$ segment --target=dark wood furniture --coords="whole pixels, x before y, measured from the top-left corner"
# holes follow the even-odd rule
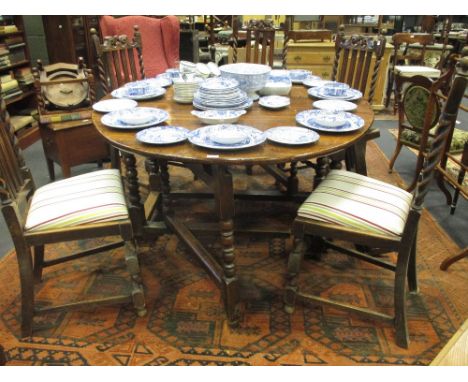
[[[71,175],[71,167],[81,164],[96,161],[100,164],[109,157],[109,147],[105,140],[98,134],[91,120],[91,106],[95,101],[94,78],[91,72],[84,66],[83,59],[79,58],[78,65],[60,63],[44,66],[39,59],[34,73],[40,124],[40,131],[50,179],[55,180],[54,162],[59,164],[62,170],[62,174],[66,178]]]
[[[2,345],[0,345],[0,366],[2,366],[6,365],[6,355],[4,349]]]
[[[385,107],[389,107],[392,92],[394,92],[395,82],[394,83],[396,68],[397,65],[404,65],[407,63],[410,65],[417,65],[424,66],[424,61],[427,45],[433,44],[433,35],[428,33],[409,33],[402,32],[396,33],[392,36],[392,43],[394,48],[392,56],[390,60],[390,65],[387,76],[387,86],[385,103]],[[414,53],[409,50],[410,44],[421,44],[421,49],[416,53]],[[396,111],[397,106],[397,102],[394,100],[394,111]]]
[[[395,149],[389,164],[389,170],[392,171],[395,162],[403,146],[407,146],[418,150],[416,165],[413,180],[407,188],[408,191],[413,190],[417,183],[419,174],[422,168],[424,159],[429,148],[433,134],[431,130],[437,124],[441,108],[438,93],[440,91],[447,87],[452,78],[453,72],[453,67],[435,81],[425,76],[417,76],[409,77],[397,75],[395,79],[396,87],[396,91],[395,96],[397,101],[398,113],[398,132]],[[419,136],[419,142],[413,142],[412,140],[405,138],[405,132],[411,132]],[[454,128],[453,124],[450,133],[450,139]]]
[[[191,249],[210,273],[223,291],[228,319],[233,324],[239,320],[240,292],[239,280],[236,269],[236,250],[234,244],[234,238],[236,230],[263,232],[277,233],[277,227],[268,227],[268,222],[262,221],[255,227],[248,227],[235,219],[234,198],[259,199],[264,200],[265,195],[259,195],[253,191],[247,194],[236,193],[233,187],[233,181],[229,166],[240,165],[262,165],[295,162],[318,157],[317,179],[325,175],[328,163],[324,156],[353,144],[364,135],[373,121],[373,112],[368,103],[364,100],[359,102],[357,112],[365,121],[364,128],[347,134],[322,134],[317,144],[293,147],[275,144],[267,142],[247,150],[227,151],[214,151],[197,147],[188,142],[165,146],[153,146],[140,143],[135,139],[135,132],[111,129],[101,124],[101,115],[93,112],[93,120],[99,132],[114,146],[120,150],[127,164],[133,164],[132,168],[127,168],[128,182],[132,183],[130,202],[130,209],[139,212],[140,218],[134,218],[134,227],[137,236],[151,240],[157,234],[171,230]],[[291,92],[291,106],[274,112],[268,111],[256,104],[242,118],[242,124],[254,126],[263,131],[275,126],[288,126],[295,125],[295,116],[298,111],[310,108],[310,102],[303,87],[294,87]],[[214,198],[215,211],[217,224],[188,225],[175,216],[170,201],[178,197],[203,197]],[[203,181],[208,184],[213,191],[203,195],[192,195],[171,193],[167,163],[171,161],[181,162]],[[165,109],[170,115],[170,123],[193,130],[203,125],[190,113],[192,106],[172,102],[172,89],[168,89],[164,99],[144,102],[139,102],[140,106],[151,106]],[[134,155],[141,155],[148,159],[150,183],[161,183],[161,187],[157,190],[153,186],[147,199],[143,202],[138,192],[138,177],[135,166]],[[219,231],[222,248],[220,262],[198,241],[195,233],[206,230]],[[279,192],[273,192],[268,196],[279,201],[290,198]],[[160,221],[151,221],[155,213],[160,217]]]
[[[104,36],[103,42],[101,43],[97,30],[92,28],[90,32],[93,43],[96,53],[99,75],[99,79],[103,92],[107,93],[129,82],[145,78],[144,65],[142,53],[142,47],[141,36],[138,26],[134,26],[134,34],[131,38],[125,35],[117,36]]]
[[[441,116],[437,132],[423,168],[414,194],[403,193],[406,207],[401,209],[399,215],[404,224],[400,225],[398,230],[375,230],[379,225],[375,223],[376,215],[370,225],[364,224],[353,225],[345,215],[339,212],[359,200],[359,208],[364,209],[374,205],[380,206],[381,216],[389,207],[383,205],[393,192],[401,198],[401,194],[383,188],[372,183],[371,189],[381,189],[382,204],[375,202],[380,199],[369,190],[368,182],[373,182],[370,178],[364,177],[360,178],[367,193],[359,194],[361,184],[355,180],[343,181],[340,186],[335,185],[340,192],[334,203],[328,200],[335,192],[327,192],[327,187],[335,187],[331,183],[338,172],[342,178],[350,172],[335,171],[332,179],[323,181],[324,189],[317,188],[298,211],[304,211],[308,203],[324,207],[329,203],[334,215],[326,209],[322,216],[315,210],[315,214],[297,216],[293,224],[294,248],[289,256],[287,282],[285,290],[285,310],[292,314],[297,299],[320,305],[341,309],[369,318],[384,320],[393,324],[396,331],[396,342],[398,346],[408,348],[409,342],[406,307],[406,281],[410,292],[418,292],[416,269],[416,240],[418,223],[424,199],[445,145],[445,141],[456,118],[458,108],[466,88],[468,78],[459,76],[455,80]],[[312,244],[312,250],[316,255],[321,249],[329,247],[356,258],[395,272],[394,291],[394,314],[390,315],[368,308],[326,298],[322,295],[302,292],[299,287],[298,280],[304,255],[308,248],[308,244]],[[397,252],[396,264],[372,255],[372,248],[378,249],[377,253]],[[356,250],[341,246],[335,240],[351,242],[355,244]],[[370,219],[370,215],[365,215],[365,219]],[[385,227],[383,221],[380,225]]]
[[[25,79],[22,75],[27,75],[31,69],[30,54],[24,26],[24,20],[22,16],[2,16],[4,25],[8,27],[16,26],[16,31],[8,31],[4,33],[0,33],[0,45],[5,44],[9,51],[8,55],[0,55],[2,59],[8,58],[8,64],[4,65],[0,65],[0,77],[11,74],[13,78],[19,81],[18,91],[4,100],[11,115],[30,115],[29,112],[36,109],[36,104],[35,93],[33,87],[32,80],[22,81]],[[40,139],[39,128],[37,122],[33,122],[15,132],[18,138],[21,149],[25,149],[35,142]]]
[[[36,193],[43,188],[36,190],[30,171],[26,166],[11,127],[8,112],[4,101],[0,98],[0,198],[2,212],[14,242],[18,264],[21,287],[21,337],[31,336],[33,332],[33,317],[37,314],[60,310],[83,309],[102,305],[133,302],[139,315],[144,315],[146,311],[136,249],[133,238],[132,222],[128,216],[121,215],[120,219],[84,223],[77,225],[61,223],[39,229],[26,228],[30,212],[30,207]],[[125,247],[125,259],[131,278],[129,288],[125,293],[119,291],[117,295],[83,301],[74,301],[62,305],[39,307],[35,305],[34,284],[41,282],[43,268],[123,246]],[[45,248],[47,244],[102,237],[119,236],[121,241],[55,259],[47,259]],[[76,193],[79,187],[77,177],[59,181],[62,187],[72,187]],[[71,205],[77,196],[72,193],[60,195],[60,197],[67,197]],[[42,191],[42,197],[53,197],[46,191]],[[123,193],[119,173],[117,183]],[[75,204],[83,203],[83,199],[76,199]],[[78,219],[79,211],[73,216]]]

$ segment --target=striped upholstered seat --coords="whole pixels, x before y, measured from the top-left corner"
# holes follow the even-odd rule
[[[403,231],[412,200],[411,194],[399,188],[381,181],[348,171],[332,170],[301,206],[298,212],[299,217],[335,224],[360,231],[393,236],[400,236]]]
[[[93,223],[99,223],[124,219],[128,218],[128,212],[123,192],[119,171],[114,169],[106,169],[66,179],[49,184],[37,189],[32,199],[25,226],[25,230],[31,232],[62,228]]]

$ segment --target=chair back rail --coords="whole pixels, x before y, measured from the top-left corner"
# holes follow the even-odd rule
[[[138,26],[134,25],[134,37],[130,40],[126,35],[114,36],[105,36],[102,45],[97,32],[93,27],[90,32],[96,52],[98,66],[99,80],[104,92],[107,93],[129,82],[145,78],[144,65],[142,53],[142,48],[141,35]]]
[[[335,57],[333,66],[332,79],[337,81],[346,83],[352,87],[359,90],[364,94],[369,84],[369,90],[367,99],[370,103],[374,96],[377,80],[382,58],[384,54],[385,46],[386,42],[384,36],[369,36],[359,35],[345,36],[343,27],[341,27],[337,36],[335,44]],[[372,59],[375,55],[375,60],[371,74]]]
[[[246,62],[265,64],[273,66],[274,52],[275,31],[274,27],[263,21],[250,22],[246,32]],[[252,41],[254,42],[254,46],[252,48]],[[252,49],[253,51],[253,59],[252,56]],[[268,58],[267,55],[267,50],[268,52]]]

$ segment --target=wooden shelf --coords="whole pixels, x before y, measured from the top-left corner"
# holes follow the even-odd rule
[[[31,90],[23,92],[23,94],[17,96],[9,99],[6,99],[5,102],[7,106],[14,103],[29,97],[35,94],[35,92],[34,90]]]
[[[0,38],[2,37],[6,37],[18,35],[22,35],[23,33],[23,31],[22,30],[18,30],[18,31],[6,33],[0,33]]]
[[[18,62],[17,62],[11,65],[0,68],[0,72],[3,71],[13,69],[17,67],[23,66],[31,63],[30,62],[29,60],[23,60]]]

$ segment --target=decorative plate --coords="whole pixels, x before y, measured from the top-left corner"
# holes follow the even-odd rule
[[[301,84],[304,79],[309,76],[312,75],[312,72],[308,70],[300,69],[291,69],[293,70],[289,70],[289,75],[290,77],[292,82],[295,83]]]
[[[262,106],[269,109],[278,109],[283,108],[290,105],[290,101],[289,97],[273,95],[272,96],[268,96],[262,97],[259,99],[258,104]]]
[[[165,110],[149,107],[138,107],[131,109],[119,110],[108,113],[101,117],[101,122],[105,125],[109,127],[121,129],[132,129],[143,128],[153,126],[163,122],[169,118],[169,114]],[[129,118],[130,118],[134,115],[137,120],[144,121],[146,122],[136,124],[134,123],[128,123]]]
[[[64,81],[83,78],[81,77],[83,76],[71,71],[63,70],[52,73],[47,77],[47,81],[53,81],[58,83],[45,86],[42,87],[44,96],[51,103],[55,106],[68,108],[72,106],[77,106],[87,99],[89,91],[89,86],[88,82],[60,83],[61,79]]]
[[[198,146],[211,149],[222,150],[234,150],[252,147],[259,145],[266,140],[266,135],[261,131],[250,126],[234,124],[219,124],[217,125],[211,125],[202,127],[189,133],[188,138],[191,143]],[[218,136],[223,132],[228,136],[243,135],[245,138],[238,143],[226,144],[215,142],[212,138],[214,134]]]
[[[237,121],[242,115],[246,114],[246,110],[227,110],[212,109],[204,111],[198,111],[194,110],[190,113],[200,119],[201,122],[208,124],[231,124]]]
[[[125,86],[114,90],[110,94],[115,98],[126,98],[136,100],[146,100],[156,98],[161,96],[166,93],[166,89],[161,87],[154,87],[150,86],[148,91],[144,94],[138,95],[129,95],[129,87]]]
[[[309,75],[311,76],[307,76],[302,82],[302,84],[308,87],[316,87],[321,86],[331,81],[326,80],[322,80],[319,76]]]
[[[142,143],[160,145],[172,144],[184,141],[189,133],[189,131],[185,128],[177,126],[165,126],[159,126],[153,127],[139,131],[136,135],[136,139]]]
[[[317,114],[322,112],[321,110],[315,109],[313,110],[307,110],[300,112],[296,115],[296,121],[300,124],[309,128],[320,131],[329,132],[348,132],[358,130],[364,126],[364,120],[360,117],[354,114],[345,111],[346,118],[346,122],[341,126],[333,127],[329,127],[323,126],[314,121]]]
[[[357,109],[357,105],[354,103],[348,101],[338,100],[321,100],[313,102],[313,106],[318,109],[332,111],[352,111],[356,109]]]
[[[106,113],[118,110],[128,109],[136,107],[138,104],[136,101],[128,99],[123,98],[121,99],[113,99],[103,100],[96,103],[92,106],[94,110],[99,112]]]
[[[303,127],[291,126],[278,126],[280,127],[269,128],[265,133],[268,139],[274,142],[282,144],[291,145],[301,145],[310,144],[318,141],[320,137],[319,134],[312,130]]]
[[[351,101],[360,99],[363,95],[361,94],[363,93],[358,90],[354,89],[347,89],[343,95],[337,96],[332,96],[325,94],[324,90],[320,87],[313,87],[309,89],[308,90],[308,94],[313,97],[321,99],[338,100],[346,100]]]

